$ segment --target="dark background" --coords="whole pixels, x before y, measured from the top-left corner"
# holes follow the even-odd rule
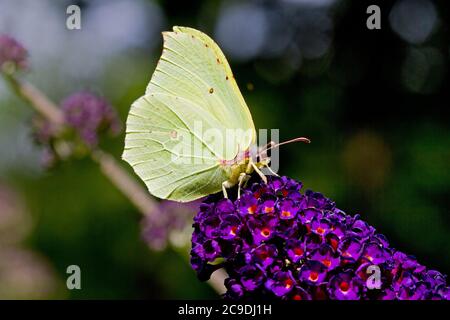
[[[256,1],[77,1],[82,9],[82,31],[68,31],[65,27],[65,8],[73,2],[1,0],[0,5],[0,31],[13,35],[29,49],[32,69],[27,78],[57,102],[75,90],[88,89],[106,96],[116,108],[124,122],[131,103],[144,92],[161,51],[162,41],[160,33],[175,24],[196,27],[212,36],[223,49],[253,116],[257,128],[279,128],[281,140],[305,135],[313,141],[310,145],[288,145],[280,150],[281,173],[302,181],[306,187],[321,192],[336,201],[338,207],[350,214],[358,213],[388,238],[394,247],[415,255],[422,264],[450,274],[450,210],[449,57],[449,7],[446,1],[416,0],[379,1],[311,0]],[[100,174],[96,165],[86,159],[64,163],[49,172],[39,165],[40,152],[30,137],[31,109],[8,91],[1,80],[0,94],[0,298],[213,298],[217,296],[209,286],[198,281],[184,258],[171,248],[158,252],[150,250],[140,236],[140,215],[118,191]],[[66,266],[76,264],[82,268],[82,291],[65,290]],[[372,3],[381,7],[381,30],[368,30],[366,9]],[[123,135],[105,143],[104,147],[119,158],[123,145]]]

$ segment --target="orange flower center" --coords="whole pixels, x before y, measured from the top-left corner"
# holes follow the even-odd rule
[[[291,216],[291,212],[289,211],[282,211],[282,216],[285,217],[290,217]]]
[[[318,273],[313,271],[313,272],[310,273],[309,280],[314,281],[314,282],[318,280],[318,275],[319,277]]]
[[[290,279],[287,279],[285,282],[285,287],[286,289],[290,289],[292,287],[293,283],[294,282]]]
[[[327,267],[330,267],[331,263],[331,261],[327,259],[325,259],[321,262]]]
[[[266,228],[264,228],[263,230],[262,228],[261,235],[265,237],[271,236],[270,235],[270,229]]]
[[[322,228],[320,227],[319,226],[316,230],[317,233],[322,234],[326,231]]]
[[[253,205],[249,207],[248,208],[247,210],[249,214],[254,214],[256,212],[257,206],[255,205]]]
[[[275,210],[274,209],[273,207],[265,207],[264,211],[266,212],[264,213],[271,213]]]
[[[343,281],[344,282],[341,282],[339,287],[342,292],[347,292],[349,289],[349,284],[347,282]]]

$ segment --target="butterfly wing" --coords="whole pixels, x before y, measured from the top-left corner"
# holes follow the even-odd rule
[[[147,94],[133,103],[127,121],[127,132],[125,140],[125,148],[123,157],[133,168],[136,173],[145,183],[150,193],[160,198],[184,202],[193,200],[220,191],[221,183],[227,179],[226,172],[220,167],[217,155],[210,151],[211,147],[194,134],[195,129],[192,125],[192,121],[187,120],[186,114],[191,110],[198,110],[196,106],[187,101],[169,95],[159,94]],[[194,154],[193,145],[202,152]]]
[[[127,131],[123,158],[131,164],[137,174],[144,180],[150,192],[157,197],[179,201],[190,201],[220,191],[222,182],[228,179],[227,173],[220,164],[220,160],[231,160],[241,151],[247,149],[257,138],[251,115],[237,86],[226,58],[213,40],[199,31],[190,28],[174,27],[174,32],[163,32],[164,46],[162,55],[144,96],[138,99],[131,107],[127,121]],[[229,140],[230,131],[236,136]]]

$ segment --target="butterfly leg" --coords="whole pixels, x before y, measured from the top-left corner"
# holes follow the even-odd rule
[[[222,189],[224,198],[228,198],[228,195],[226,190],[227,188],[231,188],[233,185],[228,181],[224,181],[222,184]]]
[[[264,168],[268,170],[271,174],[277,177],[279,177],[279,175],[271,169],[270,165],[269,167],[270,162],[270,158],[266,158],[268,159],[265,159],[265,161],[261,162]]]
[[[239,175],[238,192],[238,199],[240,198],[241,190],[242,185],[247,181],[248,181],[248,177],[250,177],[244,172],[243,172]]]
[[[265,169],[266,168],[267,168],[271,174],[277,177],[279,177],[279,175],[272,170],[269,165],[266,165]]]

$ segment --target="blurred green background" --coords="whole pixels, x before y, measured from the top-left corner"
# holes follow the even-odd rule
[[[313,141],[310,145],[289,145],[280,150],[281,173],[303,181],[306,188],[321,192],[335,200],[339,208],[351,214],[358,213],[388,238],[394,247],[415,255],[422,264],[450,274],[450,211],[449,52],[449,7],[447,1],[415,0],[379,1],[382,17],[380,30],[368,30],[366,8],[375,2],[340,0],[218,1],[94,1],[0,0],[0,32],[13,35],[29,50],[32,69],[27,78],[57,102],[75,90],[87,89],[105,96],[116,108],[124,122],[131,103],[144,92],[161,51],[161,32],[176,24],[195,27],[213,36],[226,54],[258,128],[279,128],[281,140],[305,135]],[[198,281],[184,258],[171,249],[158,252],[150,250],[141,237],[141,216],[121,193],[115,189],[92,162],[87,159],[64,163],[49,172],[40,166],[41,149],[33,144],[30,131],[33,110],[8,90],[4,81],[0,82],[0,298],[216,298],[214,291],[206,284]],[[82,30],[69,31],[65,27],[66,7],[74,2],[82,8]],[[72,264],[80,265],[82,272],[82,291],[65,289],[66,267]],[[123,146],[123,135],[106,143],[104,148],[119,157]]]

